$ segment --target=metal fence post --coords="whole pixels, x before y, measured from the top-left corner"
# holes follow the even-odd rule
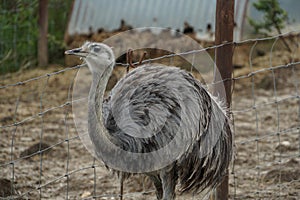
[[[233,68],[232,62],[233,50],[233,44],[226,44],[226,45],[216,48],[215,53],[215,58],[216,66],[220,73],[219,77],[217,72],[215,75],[215,82],[222,81],[215,85],[214,91],[215,95],[221,96],[221,98],[226,99],[226,104],[229,109],[231,102],[231,80]],[[217,0],[216,11],[215,36],[215,44],[218,45],[228,42],[233,42],[234,17],[234,0]],[[214,197],[215,200],[224,200],[228,199],[229,187],[229,183],[228,171],[227,174],[224,178],[222,182],[216,190]],[[221,84],[224,84],[226,98],[221,94],[220,89]]]

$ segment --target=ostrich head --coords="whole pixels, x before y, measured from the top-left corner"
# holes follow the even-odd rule
[[[87,63],[89,68],[92,73],[95,72],[99,72],[104,70],[105,68],[110,67],[112,68],[114,66],[115,62],[114,54],[111,48],[103,43],[86,42],[79,48],[78,48],[66,51],[65,54],[78,56],[82,58]]]

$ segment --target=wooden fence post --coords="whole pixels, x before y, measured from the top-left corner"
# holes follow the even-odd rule
[[[233,53],[233,44],[228,44],[221,47],[215,49],[215,60],[216,66],[220,74],[215,73],[215,83],[222,80],[226,80],[223,82],[221,82],[215,85],[214,90],[215,95],[218,95],[225,99],[226,98],[226,104],[229,109],[231,102],[231,80],[233,69],[232,59]],[[217,45],[233,41],[234,17],[234,0],[217,0],[216,11],[215,36],[215,44]],[[216,190],[214,197],[215,200],[227,200],[229,192],[229,176],[227,171],[227,175],[224,178],[222,182]],[[221,89],[221,84],[225,89],[225,98],[220,89]]]
[[[39,0],[38,23],[39,34],[38,43],[38,66],[44,67],[48,65],[48,41],[47,37],[48,33],[48,0]]]

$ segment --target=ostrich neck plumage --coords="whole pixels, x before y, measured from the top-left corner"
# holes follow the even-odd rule
[[[108,136],[109,134],[108,130],[105,127],[103,121],[102,106],[103,104],[104,94],[108,81],[113,70],[114,63],[113,63],[109,66],[105,66],[107,67],[103,68],[103,66],[98,66],[98,69],[103,69],[103,70],[92,71],[92,83],[91,88],[89,94],[89,101],[88,110],[89,114],[88,118],[89,124],[89,134],[92,140],[92,141],[96,141],[100,139],[99,137],[99,133]],[[97,145],[95,145],[96,150],[97,149]]]

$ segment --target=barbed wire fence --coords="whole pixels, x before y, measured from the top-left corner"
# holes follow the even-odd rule
[[[234,123],[235,139],[235,158],[230,169],[230,181],[229,186],[231,199],[299,199],[300,173],[299,169],[300,145],[300,120],[299,69],[300,64],[299,37],[300,32],[288,32],[290,33],[264,38],[259,38],[212,46],[199,50],[166,55],[143,61],[147,62],[157,62],[162,59],[169,59],[170,65],[176,56],[191,55],[195,57],[202,52],[216,49],[226,45],[234,45],[234,59],[241,59],[242,66],[237,66],[231,79],[233,83],[233,99],[231,112]],[[102,163],[93,158],[83,146],[77,133],[72,117],[72,90],[74,79],[77,73],[85,65],[78,65],[57,71],[36,76],[18,81],[13,77],[5,79],[0,87],[1,112],[0,117],[0,132],[1,138],[0,149],[1,195],[1,199],[45,199],[50,198],[73,199],[115,199],[119,196],[117,179],[107,171]],[[145,178],[133,177],[125,184],[124,199],[150,199],[155,196],[154,191]],[[290,55],[283,50],[277,50],[281,37],[292,37],[295,51]],[[239,54],[243,51],[247,51],[244,58]],[[261,49],[270,49],[262,54]],[[127,66],[126,62],[117,64]]]

